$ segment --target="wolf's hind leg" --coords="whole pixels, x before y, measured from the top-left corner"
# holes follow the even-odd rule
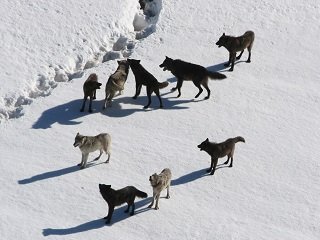
[[[169,191],[170,185],[168,185],[167,190],[167,194],[166,198],[169,199],[170,198],[170,194]]]
[[[99,160],[103,152],[102,148],[101,150],[100,148],[100,152],[99,156],[94,159],[94,161],[95,161]]]
[[[237,59],[238,61],[241,57],[244,51],[243,49],[240,54],[238,54],[240,55],[235,58]]]
[[[147,105],[142,108],[146,109],[150,106],[151,102],[151,98],[152,90],[151,89],[147,87],[147,93],[148,101]]]
[[[248,47],[248,50],[249,54],[248,58],[246,62],[249,63],[251,62],[251,47]]]
[[[226,162],[224,162],[224,164],[228,164],[230,157],[230,156],[229,154]]]
[[[87,101],[87,96],[85,96],[83,100],[83,102],[82,106],[80,110],[80,112],[83,112],[85,107],[86,99]]]
[[[159,89],[155,90],[155,93],[159,100],[160,104],[160,108],[163,108],[162,99],[161,100]]]

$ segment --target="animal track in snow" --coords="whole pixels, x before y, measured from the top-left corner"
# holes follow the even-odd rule
[[[1,99],[4,107],[0,109],[0,122],[6,119],[18,118],[24,115],[23,106],[31,104],[33,100],[39,97],[44,97],[49,96],[54,88],[56,88],[59,82],[67,82],[76,78],[81,78],[84,74],[85,70],[95,67],[104,62],[117,59],[129,57],[133,52],[136,44],[142,39],[147,37],[156,30],[156,25],[162,6],[162,0],[140,0],[139,3],[144,2],[144,10],[138,10],[131,24],[133,24],[120,34],[116,23],[113,36],[100,46],[98,52],[88,51],[87,56],[77,55],[74,57],[69,57],[68,63],[60,64],[52,64],[47,66],[45,72],[38,75],[34,82],[34,85],[22,95],[18,96],[12,95],[8,95]],[[89,46],[89,40],[83,37],[80,41]],[[134,32],[131,30],[133,25]]]

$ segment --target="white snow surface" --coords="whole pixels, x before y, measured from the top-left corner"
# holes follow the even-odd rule
[[[266,1],[198,0],[153,1],[149,7],[155,16],[144,17],[137,0],[86,0],[54,1],[2,0],[0,12],[1,67],[0,112],[1,191],[0,226],[1,239],[195,239],[243,240],[247,239],[320,240],[320,139],[320,70],[318,66],[320,49],[320,6],[316,0],[270,0]],[[105,83],[117,66],[116,60],[128,57],[141,60],[142,65],[161,82],[169,80],[169,87],[161,90],[164,108],[159,110],[159,101],[154,95],[149,110],[142,109],[147,100],[145,86],[137,100],[132,100],[135,90],[135,81],[131,70],[122,95],[115,98],[110,108],[102,110]],[[199,64],[213,71],[219,71],[227,75],[226,80],[210,81],[211,98],[204,101],[205,91],[196,99],[197,88],[189,81],[183,82],[181,98],[169,90],[177,84],[173,74],[158,68],[166,56]],[[72,146],[76,132],[92,136],[107,131],[112,137],[112,152],[110,163],[104,165],[105,155],[98,162],[90,162],[88,168],[81,171],[77,165],[82,157],[80,151]],[[110,184],[116,189],[131,185],[149,194],[148,199],[136,199],[136,213],[133,217],[124,213],[125,205],[116,208],[110,226],[103,219],[109,209],[98,190],[98,183]],[[240,135],[246,139],[246,143],[236,143],[233,168],[224,167],[222,158],[214,176],[207,175],[206,170],[210,163],[209,155],[198,150],[197,145],[207,138],[217,142]],[[236,64],[233,73],[222,65],[229,59],[227,50],[214,45],[224,31],[228,35],[240,35],[248,30],[254,30],[256,37],[252,50],[252,63],[246,63],[247,51]],[[160,198],[159,210],[146,208],[151,200],[152,190],[148,180],[150,175],[167,167],[171,169],[173,176],[170,199]],[[93,103],[94,113],[79,112],[83,98],[82,85],[91,73],[96,73],[103,86]],[[89,154],[89,162],[99,153]]]

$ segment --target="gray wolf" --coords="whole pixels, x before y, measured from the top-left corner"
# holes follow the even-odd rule
[[[84,98],[83,101],[82,107],[79,111],[83,112],[85,107],[85,103],[88,97],[90,98],[89,109],[90,114],[92,111],[92,100],[96,99],[96,90],[99,89],[102,84],[98,82],[98,78],[96,74],[95,75],[94,73],[90,75],[83,85]]]
[[[106,163],[108,163],[110,159],[111,153],[111,136],[107,133],[102,133],[96,136],[84,136],[78,133],[77,133],[74,144],[72,145],[75,147],[79,147],[80,150],[82,154],[82,159],[80,164],[77,165],[81,167],[81,169],[82,169],[86,167],[86,165],[89,153],[99,150],[100,152],[99,156],[94,159],[94,161],[98,161],[101,156],[103,152],[104,151],[108,156],[108,160],[107,158]]]
[[[208,153],[211,157],[211,165],[207,172],[210,172],[211,175],[213,175],[215,171],[217,165],[218,159],[223,157],[228,156],[228,157],[227,161],[223,164],[228,164],[230,158],[231,158],[231,162],[229,166],[230,167],[232,167],[233,161],[233,157],[235,149],[235,144],[240,141],[241,142],[245,142],[244,138],[240,136],[234,138],[230,138],[225,141],[220,143],[211,142],[210,143],[208,138],[200,144],[198,146],[201,152],[203,150]]]
[[[199,90],[199,91],[195,98],[199,97],[203,90],[201,84],[207,91],[207,95],[204,99],[209,99],[210,95],[210,90],[208,86],[208,78],[213,79],[223,79],[227,77],[225,75],[217,72],[213,72],[209,71],[204,67],[199,65],[183,61],[179,59],[172,59],[166,56],[166,57],[162,64],[159,65],[160,68],[163,68],[163,71],[168,70],[177,78],[177,83],[176,87],[172,88],[172,92],[178,89],[178,94],[177,98],[181,96],[181,89],[183,80],[191,80],[194,84]]]
[[[167,189],[167,193],[166,198],[169,199],[170,197],[169,190],[171,182],[171,178],[172,176],[171,172],[169,168],[164,168],[160,174],[155,173],[149,177],[149,180],[151,185],[153,189],[153,196],[151,204],[147,207],[151,208],[153,206],[155,198],[156,200],[155,209],[158,210],[159,208],[158,204],[160,196],[161,191],[165,189],[166,188]]]
[[[106,85],[105,92],[106,95],[103,109],[104,109],[108,106],[106,105],[111,105],[111,102],[113,98],[116,94],[121,95],[124,89],[124,85],[127,79],[129,71],[129,65],[128,61],[124,60],[120,60],[122,61],[117,61],[118,63],[118,67],[116,71],[110,76]]]
[[[103,218],[106,219],[106,224],[110,223],[114,210],[115,206],[118,206],[127,203],[128,205],[127,210],[126,208],[125,213],[129,213],[130,205],[132,208],[130,214],[131,216],[134,215],[135,205],[134,203],[135,197],[143,198],[147,198],[147,193],[143,192],[139,190],[133,186],[128,186],[118,190],[111,189],[111,185],[99,184],[99,189],[102,196],[105,201],[107,202],[108,206],[108,213],[106,217]]]
[[[151,102],[151,95],[154,91],[157,96],[159,100],[161,109],[163,106],[159,90],[160,89],[167,87],[169,83],[167,81],[160,83],[158,81],[154,76],[150,73],[140,64],[140,60],[132,59],[127,59],[134,75],[135,76],[136,86],[136,92],[133,98],[134,99],[135,99],[139,96],[141,91],[142,85],[146,86],[147,94],[148,98],[148,102],[146,106],[144,106],[144,110],[150,106]]]
[[[223,33],[223,34],[216,43],[216,44],[219,48],[222,46],[226,48],[229,52],[229,61],[225,65],[227,68],[231,63],[231,68],[228,70],[233,72],[235,59],[239,60],[241,57],[246,47],[249,53],[249,54],[248,58],[246,62],[249,63],[251,62],[251,51],[253,44],[255,36],[254,32],[252,31],[248,31],[243,34],[243,35],[238,37],[228,36]],[[241,51],[241,52],[237,58],[236,56],[236,52],[239,52],[237,51]]]

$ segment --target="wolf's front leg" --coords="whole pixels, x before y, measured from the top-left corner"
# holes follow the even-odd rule
[[[105,217],[106,221],[105,223],[108,224],[112,221],[111,220],[114,210],[114,207],[113,206],[109,206],[109,208],[108,215]]]
[[[152,207],[154,203],[155,196],[156,196],[154,192],[153,194],[152,201],[150,205],[149,204],[148,208],[152,208]]]
[[[218,159],[219,158],[215,158],[213,161],[214,165],[210,174],[210,175],[214,175],[215,170],[217,165]]]
[[[167,190],[167,194],[166,198],[169,199],[170,197],[169,191],[170,185],[168,185]]]
[[[159,204],[160,194],[159,192],[156,196],[156,199],[155,210],[158,210],[159,209],[158,202]]]
[[[205,171],[209,173],[210,171],[211,173],[211,171],[213,167],[213,158],[211,158],[211,163],[210,168]]]
[[[89,154],[87,153],[83,153],[82,156],[82,162],[81,169],[84,169],[86,166],[87,161],[88,157]]]

